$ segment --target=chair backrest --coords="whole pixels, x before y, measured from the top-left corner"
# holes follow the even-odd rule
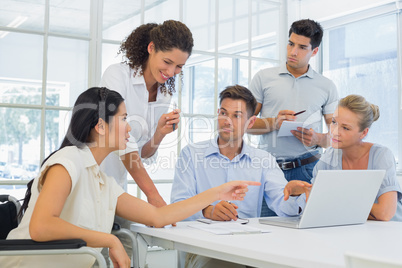
[[[10,231],[18,226],[19,222],[18,221],[17,215],[20,208],[20,205],[17,199],[11,196],[7,195],[0,195],[0,239],[6,239],[7,236]]]
[[[373,256],[368,256],[360,254],[352,253],[345,253],[345,259],[346,267],[351,268],[402,268],[402,258],[400,262],[398,262],[384,259],[380,259]]]

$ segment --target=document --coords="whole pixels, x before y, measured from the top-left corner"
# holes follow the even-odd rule
[[[222,222],[224,221],[219,221],[203,218],[205,219],[197,219],[197,221],[208,224],[224,223]],[[238,218],[237,221],[229,221],[231,222],[243,224],[246,224],[250,221],[247,219]]]
[[[187,226],[194,228],[206,231],[214,234],[221,235],[226,235],[249,234],[254,234],[269,233],[270,231],[266,229],[258,228],[246,225],[232,221],[228,221],[226,222],[222,222],[214,224],[196,223],[190,224]]]
[[[303,127],[304,122],[287,121],[283,121],[281,126],[278,132],[278,133],[277,137],[292,136],[294,135],[289,131],[293,130],[297,130],[297,127]]]

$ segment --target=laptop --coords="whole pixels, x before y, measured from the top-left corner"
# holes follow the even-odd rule
[[[265,217],[259,219],[259,223],[293,228],[309,228],[335,226],[357,224],[362,224],[366,222],[379,189],[385,175],[385,170],[319,170],[315,180],[308,200],[302,215],[294,217]]]

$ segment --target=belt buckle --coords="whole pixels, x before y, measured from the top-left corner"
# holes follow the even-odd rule
[[[294,169],[296,166],[294,161],[288,161],[286,162],[282,162],[279,164],[281,169],[283,170],[287,170]],[[289,165],[287,164],[292,164],[292,167],[287,167],[284,165]]]

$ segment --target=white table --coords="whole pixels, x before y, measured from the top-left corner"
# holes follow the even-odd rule
[[[131,229],[137,237],[138,245],[138,259],[135,263],[135,267],[144,267],[146,254],[147,246],[158,246],[168,249],[174,249],[238,263],[258,267],[307,267],[311,268],[334,267],[345,267],[344,258],[344,252],[360,253],[386,259],[400,261],[402,260],[402,222],[383,222],[369,221],[362,225],[354,225],[335,227],[307,229],[295,229],[258,224],[258,219],[251,219],[249,225],[271,230],[271,233],[239,235],[217,235],[190,227],[187,225],[195,222],[179,222],[177,227],[163,228],[150,228],[133,224]]]

